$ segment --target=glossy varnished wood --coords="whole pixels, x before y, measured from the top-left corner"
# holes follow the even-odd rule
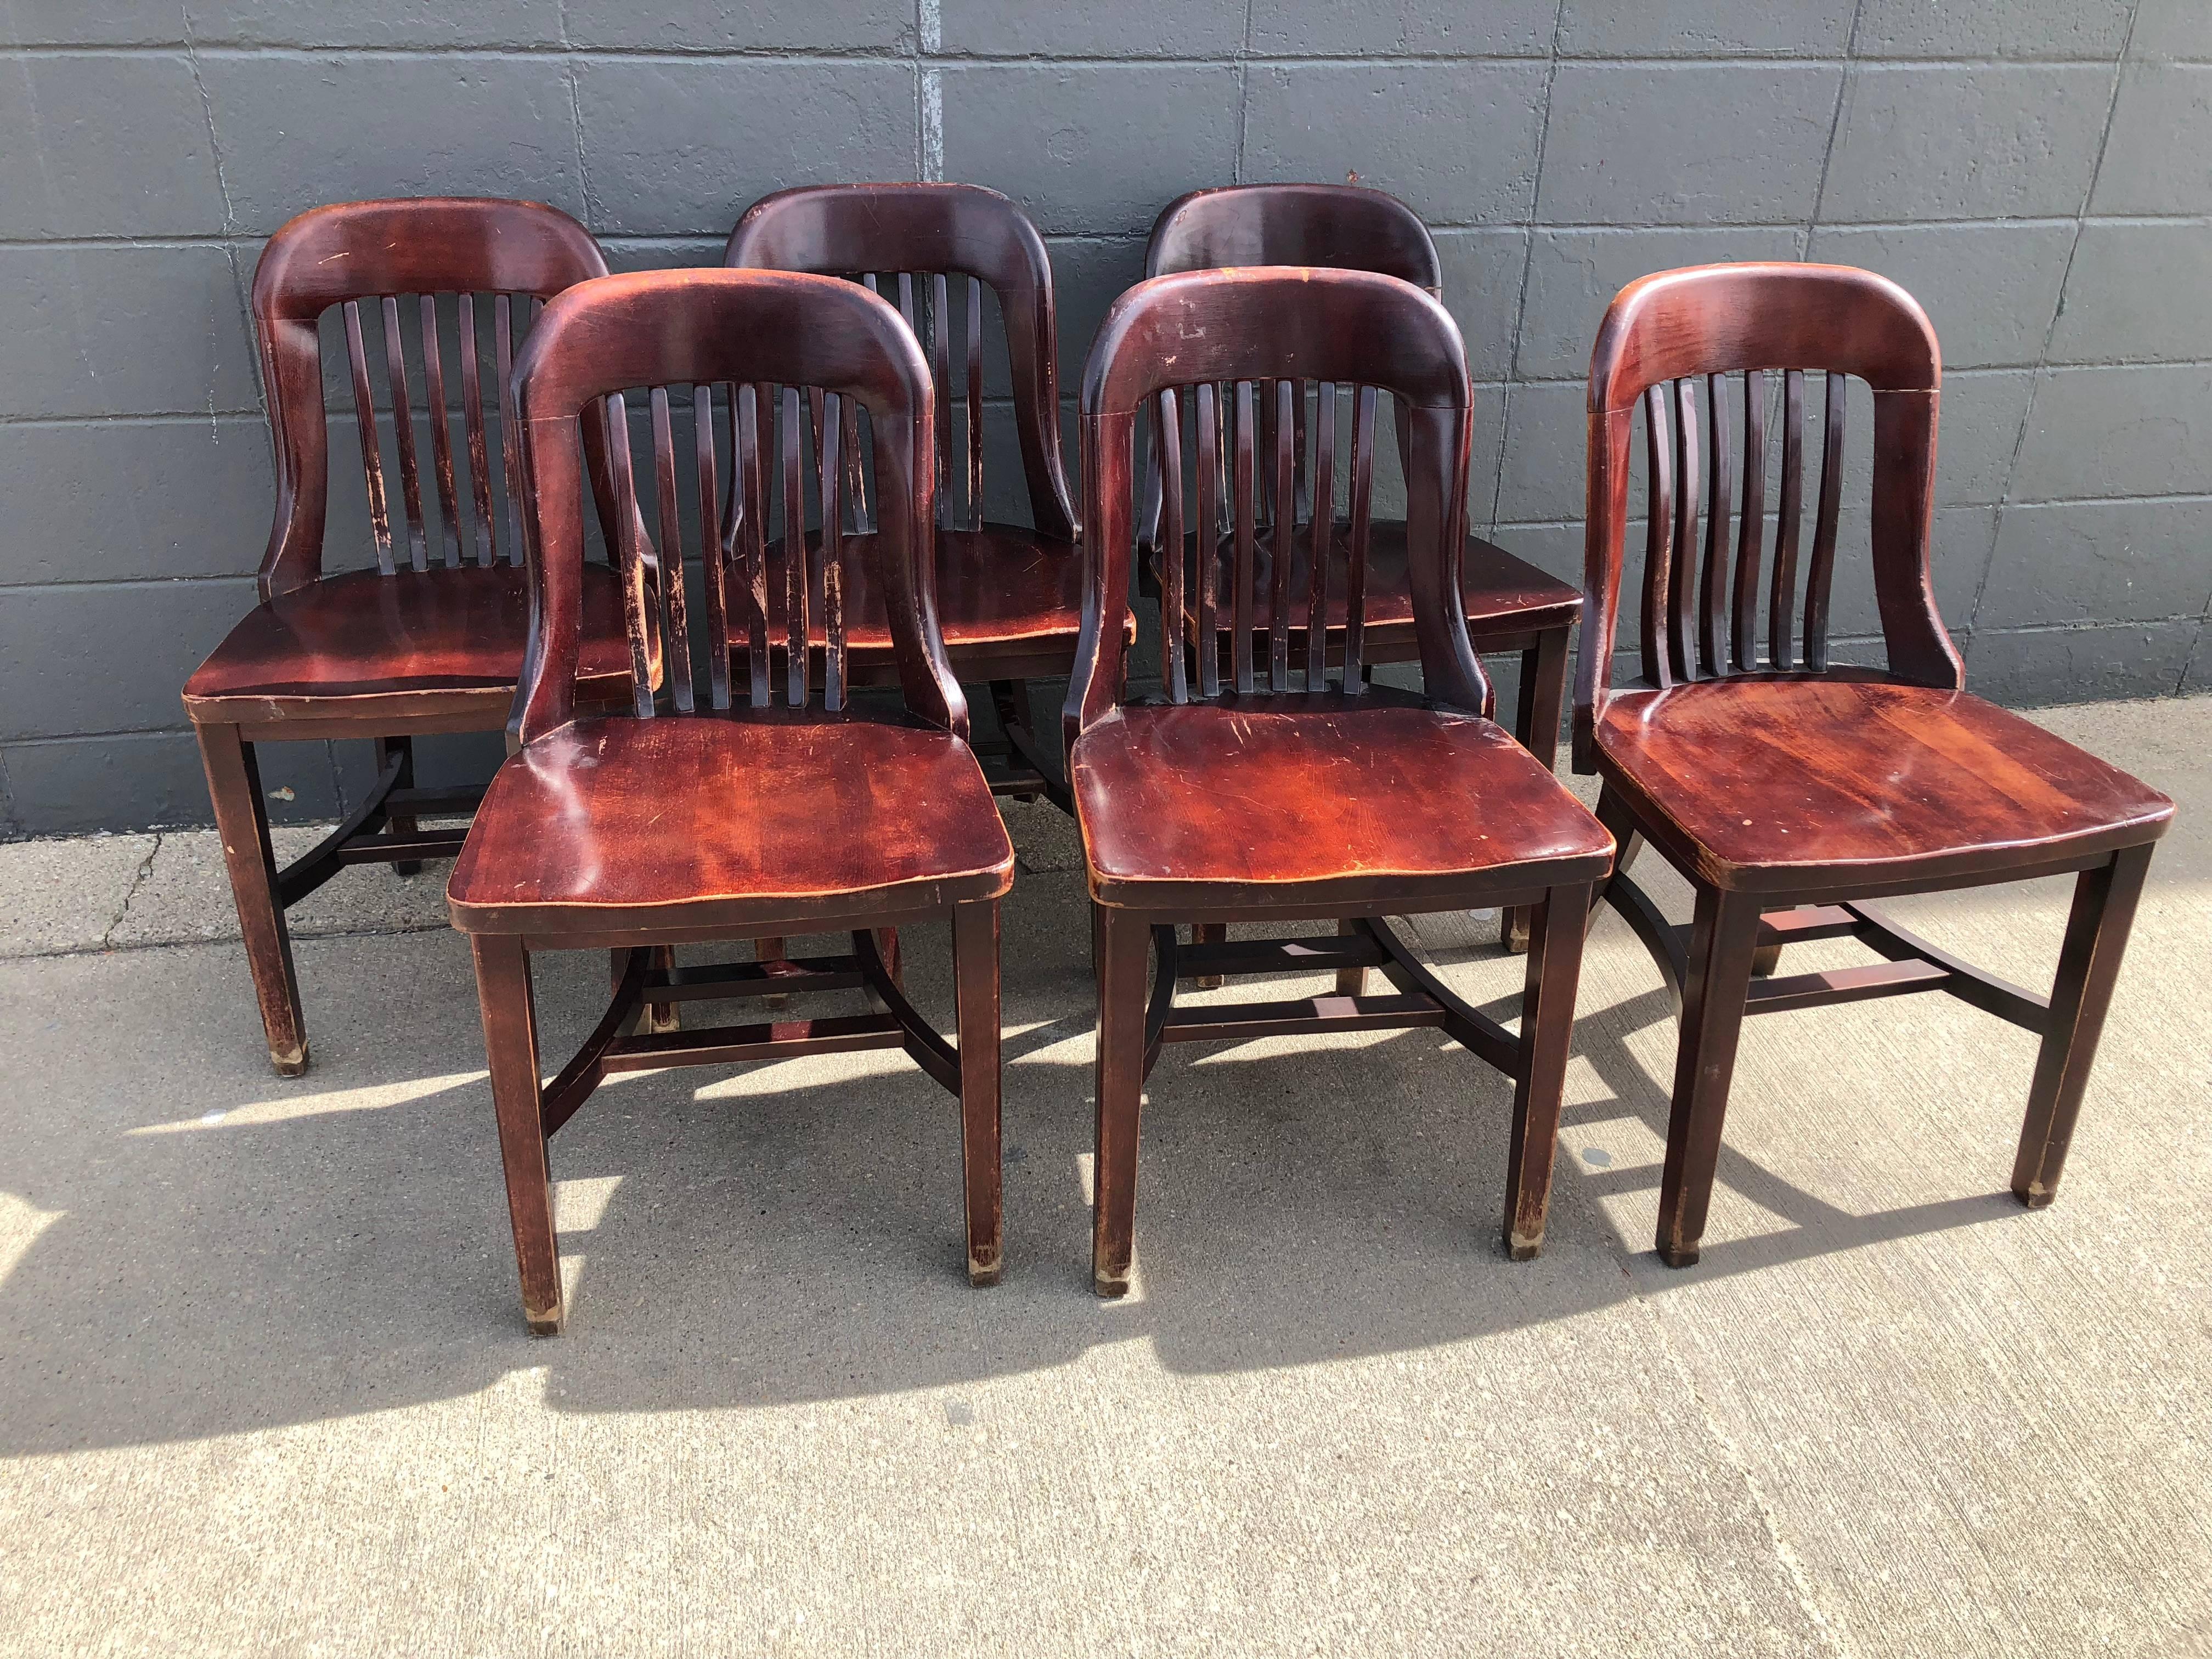
[[[519,534],[495,519],[493,471],[501,470],[510,502],[519,465],[520,428],[501,418],[496,464],[489,434],[505,386],[503,371],[487,398],[480,359],[487,344],[502,367],[534,304],[606,269],[596,243],[572,218],[541,204],[433,198],[333,205],[300,215],[270,238],[257,267],[251,298],[276,462],[276,510],[257,581],[259,601],[188,679],[182,696],[199,740],[273,1064],[288,1075],[305,1068],[308,1048],[283,911],[348,863],[382,860],[411,874],[425,858],[451,856],[457,837],[416,829],[421,808],[465,812],[466,799],[425,802],[413,786],[412,736],[499,727],[512,701],[526,633],[527,586]],[[364,738],[377,745],[378,781],[342,831],[283,872],[274,864],[251,753],[256,741],[276,738]],[[580,668],[586,698],[627,686],[618,607],[604,571],[589,584]],[[362,548],[327,546],[331,433],[349,428],[359,448],[371,533]],[[326,380],[319,325],[335,310],[343,368]],[[447,356],[458,358],[463,442],[456,446]],[[351,420],[325,413],[326,384],[350,392]],[[372,355],[364,319],[374,318],[382,348]],[[382,430],[388,425],[397,472],[386,469]],[[441,307],[453,295],[451,329]]]
[[[1936,611],[1929,565],[1941,356],[1927,316],[1897,285],[1864,270],[1804,264],[1737,264],[1664,272],[1629,285],[1607,310],[1589,378],[1586,595],[1576,712],[1577,764],[1604,779],[1599,812],[1620,843],[1620,866],[1604,894],[1653,951],[1681,1017],[1656,1247],[1671,1265],[1698,1261],[1743,1017],[1926,991],[1943,992],[2038,1033],[2043,1041],[2012,1184],[2022,1203],[2045,1204],[2055,1191],[2151,848],[2172,814],[2166,797],[2032,724],[1965,692],[1961,661]],[[2004,983],[1899,927],[1863,902],[1871,897],[2075,872],[2078,891],[2051,999]],[[1880,631],[1880,667],[1837,665],[1831,635],[1835,572],[1852,557],[1869,562]],[[1848,378],[1872,390],[1871,502],[1863,547],[1843,536]],[[1614,684],[1625,529],[1640,505],[1648,528],[1639,600],[1641,683]],[[1693,924],[1678,931],[1624,872],[1646,840],[1690,879],[1697,894]],[[1771,978],[1790,942],[1852,938],[1876,961]],[[1632,503],[1628,460],[1640,414],[1650,496]],[[1778,522],[1767,542],[1766,457],[1779,441]],[[1807,427],[1818,393],[1817,474]]]
[[[562,1315],[543,1147],[611,1073],[896,1047],[960,1100],[968,1273],[981,1285],[1000,1273],[998,902],[1011,884],[1013,851],[970,750],[966,702],[948,665],[934,611],[935,398],[920,345],[888,303],[857,285],[811,274],[722,270],[644,273],[585,283],[550,305],[514,371],[527,440],[523,498],[533,587],[529,646],[508,730],[514,752],[486,793],[447,887],[453,921],[474,939],[526,1322],[534,1332],[558,1330]],[[587,582],[581,502],[588,423],[596,416],[611,439],[607,452],[631,713],[591,715],[579,701]],[[607,949],[614,996],[599,1024],[554,1079],[542,1078],[528,981],[531,954],[550,949]],[[948,922],[953,937],[957,1046],[929,1025],[904,994],[893,927]],[[849,605],[861,570],[880,605],[902,707],[860,708],[851,698]],[[866,988],[872,1010],[696,1028],[682,1014],[693,1003],[845,991]],[[848,933],[849,957],[678,966],[677,943],[778,939],[787,931]],[[869,442],[872,534],[847,536],[854,433]],[[696,548],[687,550],[677,410],[688,410]],[[690,553],[697,556],[708,672],[693,674]],[[627,412],[639,387],[645,422],[634,427]]]
[[[1120,1295],[1131,1279],[1139,1113],[1145,1076],[1163,1043],[1282,1033],[1436,1026],[1516,1079],[1516,1131],[1504,1242],[1517,1259],[1540,1247],[1580,942],[1578,926],[1538,926],[1522,1034],[1510,1036],[1428,975],[1378,915],[1491,904],[1528,906],[1537,916],[1579,918],[1610,861],[1611,837],[1540,763],[1481,714],[1490,696],[1458,599],[1471,395],[1459,333],[1435,300],[1407,283],[1368,271],[1261,269],[1200,271],[1151,279],[1121,297],[1102,326],[1086,368],[1081,432],[1086,581],[1082,648],[1062,720],[1094,912],[1100,1006],[1093,1273],[1101,1294]],[[1419,697],[1370,686],[1358,667],[1367,610],[1375,406],[1382,390],[1396,399],[1407,462],[1406,590],[1428,695]],[[1137,538],[1132,485],[1140,419],[1170,443],[1160,541],[1166,580],[1187,624],[1163,629],[1162,697],[1128,702],[1127,589]],[[1346,976],[1379,968],[1397,992],[1176,1010],[1176,983],[1236,972],[1313,972],[1317,966]],[[1288,502],[1309,444],[1316,505],[1302,580],[1289,560],[1262,562],[1256,544],[1263,500]],[[1329,938],[1235,947],[1205,933],[1181,967],[1176,927],[1318,915],[1352,925]],[[1344,665],[1331,680],[1322,653],[1292,653],[1293,629],[1327,630],[1331,588],[1340,591]],[[1335,445],[1347,444],[1350,521],[1341,540],[1331,534]],[[1288,386],[1299,376],[1326,387],[1303,434]],[[1186,510],[1206,534],[1209,557],[1184,559]],[[1189,502],[1179,483],[1184,442],[1194,446]],[[1225,555],[1212,557],[1216,514],[1225,523]]]

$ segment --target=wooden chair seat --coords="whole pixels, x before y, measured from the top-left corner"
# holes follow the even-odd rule
[[[608,927],[732,927],[939,908],[950,902],[1000,897],[1011,888],[1013,850],[972,751],[949,732],[884,723],[744,720],[704,716],[647,720],[617,718],[576,721],[532,744],[493,781],[447,890],[454,924],[465,932],[574,931],[586,915],[602,917]]]
[[[366,718],[387,700],[396,714],[455,692],[482,694],[467,701],[489,702],[495,726],[519,678],[528,623],[529,575],[520,566],[496,565],[382,574],[371,568],[324,577],[263,603],[240,622],[188,680],[183,696],[198,718],[205,708],[216,718],[248,718],[213,706],[245,701],[260,718],[320,699],[351,698],[348,716]],[[587,699],[628,699],[630,672],[620,587],[611,569],[592,565],[584,579],[580,683]]]
[[[1607,784],[1624,792],[1644,823],[1680,865],[1722,890],[1797,892],[1832,875],[1865,892],[1888,882],[1936,883],[2041,860],[2077,860],[2145,841],[2173,811],[2165,796],[2022,718],[1966,693],[1838,677],[1746,676],[1615,694],[1596,723],[1596,764]]]
[[[1412,909],[1438,907],[1475,889],[1501,892],[1601,878],[1610,866],[1611,839],[1570,792],[1496,723],[1451,709],[1382,703],[1386,694],[1373,690],[1353,700],[1331,694],[1229,697],[1218,703],[1124,707],[1084,731],[1072,750],[1073,786],[1098,902],[1150,909],[1212,908],[1233,889],[1240,903],[1356,908],[1370,902]]]

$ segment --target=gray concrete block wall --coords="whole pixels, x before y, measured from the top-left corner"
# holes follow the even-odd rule
[[[1138,0],[1113,8],[1020,0],[826,0],[776,8],[706,0],[343,3],[337,0],[15,0],[0,9],[0,832],[37,833],[204,819],[206,807],[175,687],[247,603],[270,514],[270,467],[243,297],[263,238],[294,210],[324,199],[432,191],[535,196],[568,208],[603,237],[617,269],[709,261],[741,209],[766,190],[836,178],[964,178],[1008,191],[1047,231],[1060,287],[1066,388],[1111,297],[1140,272],[1144,233],[1162,203],[1200,184],[1349,176],[1399,192],[1435,226],[1483,409],[1474,498],[1479,526],[1565,576],[1579,570],[1582,371],[1605,300],[1642,271],[1718,258],[1810,258],[1871,265],[1901,280],[1927,303],[1947,349],[1936,585],[1976,688],[2015,702],[2211,690],[2212,312],[2203,302],[2212,217],[2212,9],[2196,0]],[[264,766],[280,816],[327,814],[362,786],[362,757],[311,744],[273,750]],[[358,536],[363,515],[337,480],[332,534]],[[1838,615],[1868,611],[1847,565]],[[453,743],[445,764],[482,765],[483,746]]]

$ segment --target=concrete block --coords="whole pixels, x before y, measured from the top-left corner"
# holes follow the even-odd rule
[[[1024,0],[942,0],[941,49],[951,53],[987,58],[1140,58],[1158,56],[1190,59],[1232,57],[1244,47],[1247,6],[1239,0],[1143,0],[1111,7],[1034,5]]]
[[[2201,617],[2212,599],[2212,500],[2197,497],[2153,501],[2062,501],[2008,506],[2005,510],[1977,626],[2002,629],[2054,623],[2163,620]]]
[[[1521,307],[1522,280],[1526,262],[1528,233],[1518,228],[1447,229],[1435,234],[1443,278],[1445,306],[1460,326],[1466,346],[1470,374],[1475,380],[1501,380],[1511,373],[1515,332]]]
[[[236,579],[167,583],[111,583],[0,590],[0,737],[16,738],[173,727],[184,722],[179,694],[186,677],[254,602],[252,582]]]
[[[1601,0],[1565,0],[1559,14],[1559,48],[1563,54],[1607,57],[1841,57],[1850,42],[1853,9],[1835,0],[1781,0],[1781,3],[1761,3],[1759,0],[1723,0],[1689,4],[1681,0],[1623,6]]]
[[[0,412],[28,417],[187,413],[206,416],[258,411],[258,374],[246,325],[242,296],[224,248],[209,246],[0,246]]]
[[[2136,63],[2124,70],[2090,203],[2091,211],[2100,215],[2179,215],[2212,212],[2212,167],[2205,160],[2212,152],[2212,63]]]
[[[2172,220],[2149,222],[2087,222],[2082,225],[2050,347],[2052,362],[2074,364],[2212,357],[2212,309],[2203,302],[2202,287],[2206,271],[2212,269],[2212,223]]]
[[[1586,375],[1599,323],[1615,293],[1638,276],[1680,267],[1740,260],[1790,260],[1800,255],[1800,232],[1784,227],[1557,230],[1539,228],[1534,234],[1525,301],[1522,311],[1516,373],[1530,379],[1576,378]]]
[[[372,6],[343,3],[343,0],[191,0],[192,37],[199,46],[325,48],[553,46],[562,42],[562,0],[475,0],[458,7],[434,0],[382,0]]]
[[[1347,6],[1324,0],[1254,0],[1249,9],[1250,50],[1259,56],[1543,56],[1553,40],[1556,8],[1542,0],[1502,0],[1479,7],[1457,6],[1448,0],[1390,0],[1374,5]]]
[[[619,0],[568,0],[561,9],[567,40],[578,47],[605,47],[684,53],[719,52],[872,52],[908,53],[915,46],[915,7],[892,0],[830,0],[803,6],[735,7],[713,0],[680,0],[676,3],[642,7],[619,3]]]
[[[1012,198],[1047,234],[1146,234],[1162,206],[1190,188],[1229,181],[1235,176],[1240,88],[1239,71],[1229,64],[1161,65],[1009,64],[949,67],[942,72],[945,176],[997,188]]]
[[[1814,229],[1808,256],[1813,261],[1861,266],[1895,280],[1918,300],[1934,324],[1947,369],[2035,363],[2057,307],[2075,231],[2071,222],[1988,225],[1917,225],[1865,228],[1823,225]]]
[[[0,46],[42,46],[92,45],[182,45],[185,38],[183,8],[173,0],[113,0],[93,9],[76,0],[15,0],[0,16]]]
[[[595,229],[726,236],[747,206],[762,195],[792,185],[846,180],[902,180],[918,177],[913,71],[909,66],[881,62],[820,64],[769,60],[665,60],[608,58],[579,63],[577,95]]]
[[[242,230],[264,235],[301,210],[324,203],[397,196],[472,194],[544,200],[580,216],[584,205],[568,75],[562,59],[550,56],[442,55],[432,58],[258,52],[208,57],[202,67],[234,212]]]
[[[1808,219],[1818,191],[1841,70],[1832,65],[1763,62],[1747,65],[1561,63],[1553,84],[1537,212],[1546,224],[1768,223]]]
[[[1587,391],[1581,380],[1513,386],[1506,397],[1503,469],[1494,515],[1500,524],[1580,520],[1584,509]]]
[[[2040,378],[2010,494],[2017,501],[2048,501],[2086,497],[2203,493],[2212,444],[2212,368],[2176,364],[2060,369]]]
[[[274,487],[268,441],[261,422],[251,417],[11,425],[0,446],[0,496],[12,509],[0,532],[0,584],[154,576],[243,575],[258,568],[268,529]]]
[[[1534,62],[1456,62],[1309,64],[1254,67],[1249,85],[1242,175],[1247,182],[1344,182],[1349,178],[1397,195],[1433,225],[1494,222],[1525,217],[1532,198],[1545,70]]]
[[[2212,58],[2212,12],[2195,0],[2139,0],[2130,47],[2131,56],[2144,61]]]
[[[10,160],[0,172],[0,228],[9,239],[220,234],[225,228],[224,206],[204,107],[191,65],[181,53],[108,54],[40,54],[0,58],[0,149]]]
[[[1954,0],[1936,7],[1918,0],[1866,0],[1858,18],[1853,45],[1855,54],[1865,58],[2112,59],[2127,40],[2130,8],[2128,0]]]
[[[2027,64],[1856,66],[1848,81],[1820,209],[1824,222],[1885,222],[1926,218],[2063,216],[2078,212],[2088,188],[2110,95],[2110,71],[2096,66]]]
[[[2189,622],[1976,632],[1966,648],[1967,686],[1975,694],[2004,705],[2022,707],[2173,695],[2188,667],[2200,624]]]

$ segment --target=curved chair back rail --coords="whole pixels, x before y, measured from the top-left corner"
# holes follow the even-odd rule
[[[814,680],[808,623],[816,591],[823,604],[823,708],[834,714],[847,707],[842,445],[851,406],[867,410],[881,501],[900,503],[869,540],[909,710],[965,738],[967,708],[945,661],[934,609],[933,506],[936,448],[930,375],[914,335],[884,301],[854,284],[820,276],[756,270],[663,270],[602,278],[569,291],[548,306],[514,369],[514,398],[525,428],[526,518],[536,579],[530,644],[508,731],[522,744],[573,720],[583,539],[580,433],[596,410],[617,435],[629,433],[625,392],[647,387],[659,552],[650,571],[629,443],[613,444],[609,457],[619,521],[631,527],[617,544],[639,717],[654,714],[653,658],[665,652],[673,707],[688,713],[696,705],[688,643],[683,515],[670,389],[688,388],[712,708],[732,706],[731,646],[747,665],[750,706],[766,709],[777,700],[773,659],[781,653],[781,700],[794,711],[811,705]],[[770,638],[770,591],[781,593],[785,638]],[[726,465],[736,482],[726,518],[717,473]]]
[[[805,186],[770,194],[750,208],[731,234],[724,255],[726,266],[791,270],[859,278],[871,289],[896,295],[900,314],[926,345],[936,396],[938,522],[977,530],[984,524],[984,288],[992,289],[1002,322],[1016,423],[1033,522],[1045,536],[1072,541],[1075,532],[1060,441],[1054,305],[1048,253],[1033,223],[1010,200],[993,190],[956,183],[884,183]],[[957,487],[952,467],[955,360],[964,368],[961,463]],[[964,286],[956,358],[951,278]],[[848,428],[844,447],[857,458],[859,442]]]
[[[1267,615],[1267,689],[1290,690],[1291,624],[1300,599],[1306,640],[1322,639],[1330,572],[1340,563],[1346,604],[1344,694],[1357,696],[1376,392],[1395,398],[1407,432],[1407,564],[1425,678],[1431,697],[1480,713],[1490,694],[1458,604],[1472,393],[1458,329],[1434,298],[1400,279],[1364,271],[1255,268],[1187,273],[1150,279],[1123,294],[1102,324],[1085,368],[1081,417],[1086,581],[1083,635],[1063,723],[1067,743],[1121,701],[1131,547],[1133,447],[1140,411],[1152,411],[1159,431],[1191,438],[1194,524],[1220,524],[1234,549],[1224,571],[1203,556],[1186,574],[1182,467],[1164,468],[1163,587],[1169,615],[1194,586],[1197,638],[1164,627],[1162,678],[1173,701],[1255,690],[1255,534],[1262,469],[1288,492],[1299,432],[1290,415],[1296,382],[1316,381],[1322,392],[1314,426],[1315,526],[1330,526],[1338,444],[1349,448],[1348,535],[1310,529],[1311,591],[1297,597],[1283,591],[1290,559],[1273,557]],[[1265,455],[1255,451],[1254,408],[1264,386],[1277,404]],[[1323,686],[1326,651],[1307,651],[1303,665],[1307,690]],[[1231,631],[1231,684],[1218,681],[1217,635]],[[1348,424],[1337,420],[1340,393],[1351,404]]]
[[[379,406],[390,413],[409,565],[418,573],[431,568],[417,437],[418,419],[428,427],[443,566],[494,563],[500,542],[489,428],[498,419],[507,562],[524,558],[515,513],[520,453],[519,428],[499,407],[518,341],[542,302],[574,284],[607,274],[600,248],[573,217],[543,204],[485,198],[438,198],[335,204],[303,212],[274,234],[259,259],[251,294],[277,460],[276,514],[258,580],[264,600],[313,582],[322,572],[329,471],[321,319],[335,307],[342,311],[347,364],[343,383],[354,405],[378,568],[392,574],[398,558],[386,478]],[[448,398],[447,358],[459,369],[467,489],[461,490]],[[380,329],[384,386],[374,386],[363,318],[364,302]],[[407,361],[407,331],[414,331],[423,400],[419,416]],[[602,436],[595,422],[588,436],[599,482]],[[494,371],[489,401],[483,382],[487,329]]]
[[[1398,277],[1443,298],[1441,264],[1434,241],[1425,222],[1405,204],[1384,191],[1351,185],[1272,183],[1193,191],[1170,203],[1156,219],[1147,248],[1146,276],[1214,268],[1264,265],[1318,266],[1370,270]]]
[[[1871,555],[1873,583],[1892,678],[1952,690],[1962,684],[1961,663],[1936,611],[1929,568],[1941,363],[1936,337],[1920,305],[1892,281],[1854,268],[1777,263],[1719,265],[1661,272],[1630,284],[1613,301],[1601,327],[1589,371],[1584,623],[1576,691],[1577,767],[1589,769],[1591,733],[1610,687],[1626,533],[1630,520],[1632,428],[1643,410],[1649,485],[1638,625],[1644,684],[1654,688],[1741,672],[1826,672],[1844,471],[1846,378],[1863,379],[1873,391]],[[1821,460],[1809,545],[1804,537],[1807,371],[1820,374]],[[1765,547],[1770,442],[1779,442],[1779,487],[1772,550]],[[1769,433],[1776,374],[1779,374],[1779,434]],[[1762,656],[1759,611],[1763,598],[1768,609]]]

